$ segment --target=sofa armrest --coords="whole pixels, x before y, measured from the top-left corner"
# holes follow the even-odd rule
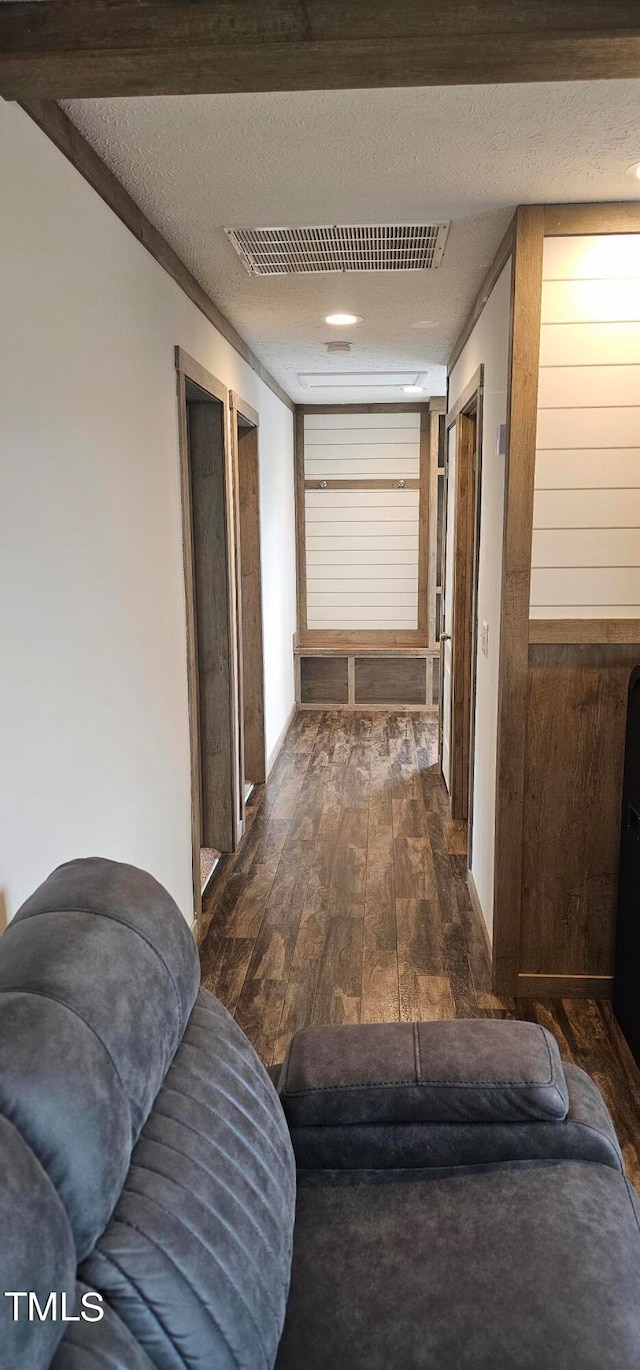
[[[557,1045],[550,1032],[534,1023],[486,1019],[415,1023],[394,1023],[308,1028],[293,1037],[278,1088],[287,1118],[291,1126],[370,1123],[516,1122],[565,1118],[568,1108],[567,1087]]]
[[[554,1037],[536,1024],[485,1019],[417,1024],[391,1024],[306,1029],[293,1039],[278,1083],[299,1169],[443,1168],[531,1160],[590,1160],[622,1171],[622,1160],[613,1125],[596,1084],[576,1066],[563,1067]]]

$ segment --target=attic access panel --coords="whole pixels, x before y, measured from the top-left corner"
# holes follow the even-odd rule
[[[225,229],[227,235],[249,274],[265,276],[340,272],[432,270],[440,266],[449,229],[449,223],[415,225],[339,225],[289,228],[285,227]]]

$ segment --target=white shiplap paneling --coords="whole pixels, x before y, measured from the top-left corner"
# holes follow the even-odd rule
[[[538,408],[615,406],[638,405],[640,401],[640,365],[601,366],[601,365],[542,367],[539,376]]]
[[[551,408],[538,410],[537,449],[587,448],[592,449],[636,447],[640,446],[640,406],[611,406],[607,407],[565,408]]]
[[[640,234],[547,238],[544,247],[541,338],[531,592],[532,617],[640,617]]]
[[[640,567],[599,567],[536,568],[532,572],[532,589],[536,604],[543,605],[569,604],[577,608],[615,603],[625,604],[629,607],[640,604]]]
[[[591,280],[544,281],[542,289],[541,314],[541,324],[567,324],[581,322],[637,321],[640,316],[640,279],[619,279]]]
[[[419,490],[375,490],[356,488],[347,490],[307,490],[305,496],[307,607],[308,628],[417,628],[418,605]],[[355,481],[386,477],[415,480],[420,474],[420,415],[418,411],[386,414],[305,414],[305,478],[310,479],[351,479]]]
[[[543,324],[540,333],[540,366],[613,365],[640,365],[640,322],[630,323],[594,323]]]
[[[395,428],[419,432],[420,422],[420,415],[418,410],[384,413],[359,411],[355,413],[340,412],[331,414],[323,413],[305,413],[305,438],[317,431],[324,432],[334,430],[369,429],[382,436],[387,430]]]
[[[536,485],[538,489],[563,489],[633,487],[637,482],[640,465],[640,447],[611,449],[552,449],[538,450],[536,460]]]
[[[559,281],[605,279],[613,280],[626,279],[633,281],[640,277],[640,253],[637,234],[598,234],[592,235],[549,237],[544,242],[543,282],[555,280]]]
[[[590,489],[536,490],[534,497],[534,529],[559,529],[559,541],[563,530],[573,528],[583,528],[595,530],[607,528],[640,528],[640,489]]]
[[[592,567],[640,567],[640,528],[597,528],[595,535],[593,528],[565,528],[560,540],[555,529],[534,529],[532,552],[532,567],[536,569],[548,568],[552,564],[556,567],[587,568]]]

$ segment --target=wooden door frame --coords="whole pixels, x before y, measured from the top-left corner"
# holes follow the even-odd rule
[[[238,643],[239,714],[241,722],[242,756],[241,799],[244,810],[244,783],[263,784],[266,779],[266,746],[264,668],[264,632],[262,602],[261,528],[260,523],[259,412],[232,390],[229,395],[234,480],[237,548],[236,575],[239,588]],[[247,430],[255,434],[253,450],[248,453],[249,467],[242,458],[238,429],[240,419],[244,419]],[[247,720],[246,708],[247,696],[251,699],[250,716]],[[248,582],[249,600],[244,582]],[[247,629],[247,618],[251,626]]]
[[[397,648],[429,647],[429,595],[432,589],[429,573],[430,522],[430,472],[432,411],[429,401],[417,402],[365,402],[358,404],[299,404],[295,405],[294,454],[297,591],[297,631],[296,642],[298,646],[342,648],[345,643],[362,647]],[[306,548],[306,490],[320,487],[319,479],[305,479],[305,415],[388,414],[392,413],[418,413],[420,418],[419,439],[419,477],[405,481],[405,489],[417,488],[419,492],[418,534],[418,613],[416,629],[308,629],[307,622]],[[358,479],[360,489],[393,488],[397,485],[395,478],[381,479]],[[343,481],[334,482],[328,480],[328,487],[345,485]]]
[[[453,599],[451,620],[450,793],[451,818],[469,820],[471,816],[470,794],[473,772],[472,752],[475,729],[475,691],[477,636],[477,591],[482,440],[482,422],[484,367],[480,366],[446,417],[445,424],[447,435],[454,424],[457,428],[454,501],[453,578]],[[464,442],[463,437],[465,426],[474,419],[474,442]]]
[[[178,410],[178,437],[185,592],[187,673],[191,783],[192,871],[195,930],[198,937],[202,930],[202,903],[200,865],[202,841],[202,789],[201,766],[200,691],[199,683],[194,558],[191,465],[187,412],[187,383],[191,381],[223,406],[223,421],[225,508],[229,596],[228,609],[230,714],[232,721],[232,810],[238,815],[237,795],[239,776],[236,652],[237,630],[235,610],[235,567],[233,527],[233,478],[232,457],[229,439],[229,403],[227,387],[180,347],[175,346]],[[234,821],[233,841],[236,847],[240,837],[240,822]]]

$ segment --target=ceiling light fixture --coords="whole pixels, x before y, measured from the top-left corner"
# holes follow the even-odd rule
[[[325,317],[325,322],[330,325],[337,326],[345,326],[352,325],[362,320],[362,317],[354,314],[338,312]]]
[[[640,181],[640,161],[639,163],[634,164],[627,168],[626,174],[632,178]]]
[[[413,384],[411,385],[406,385],[402,387],[403,393],[408,394],[423,394],[423,388],[421,385]]]

